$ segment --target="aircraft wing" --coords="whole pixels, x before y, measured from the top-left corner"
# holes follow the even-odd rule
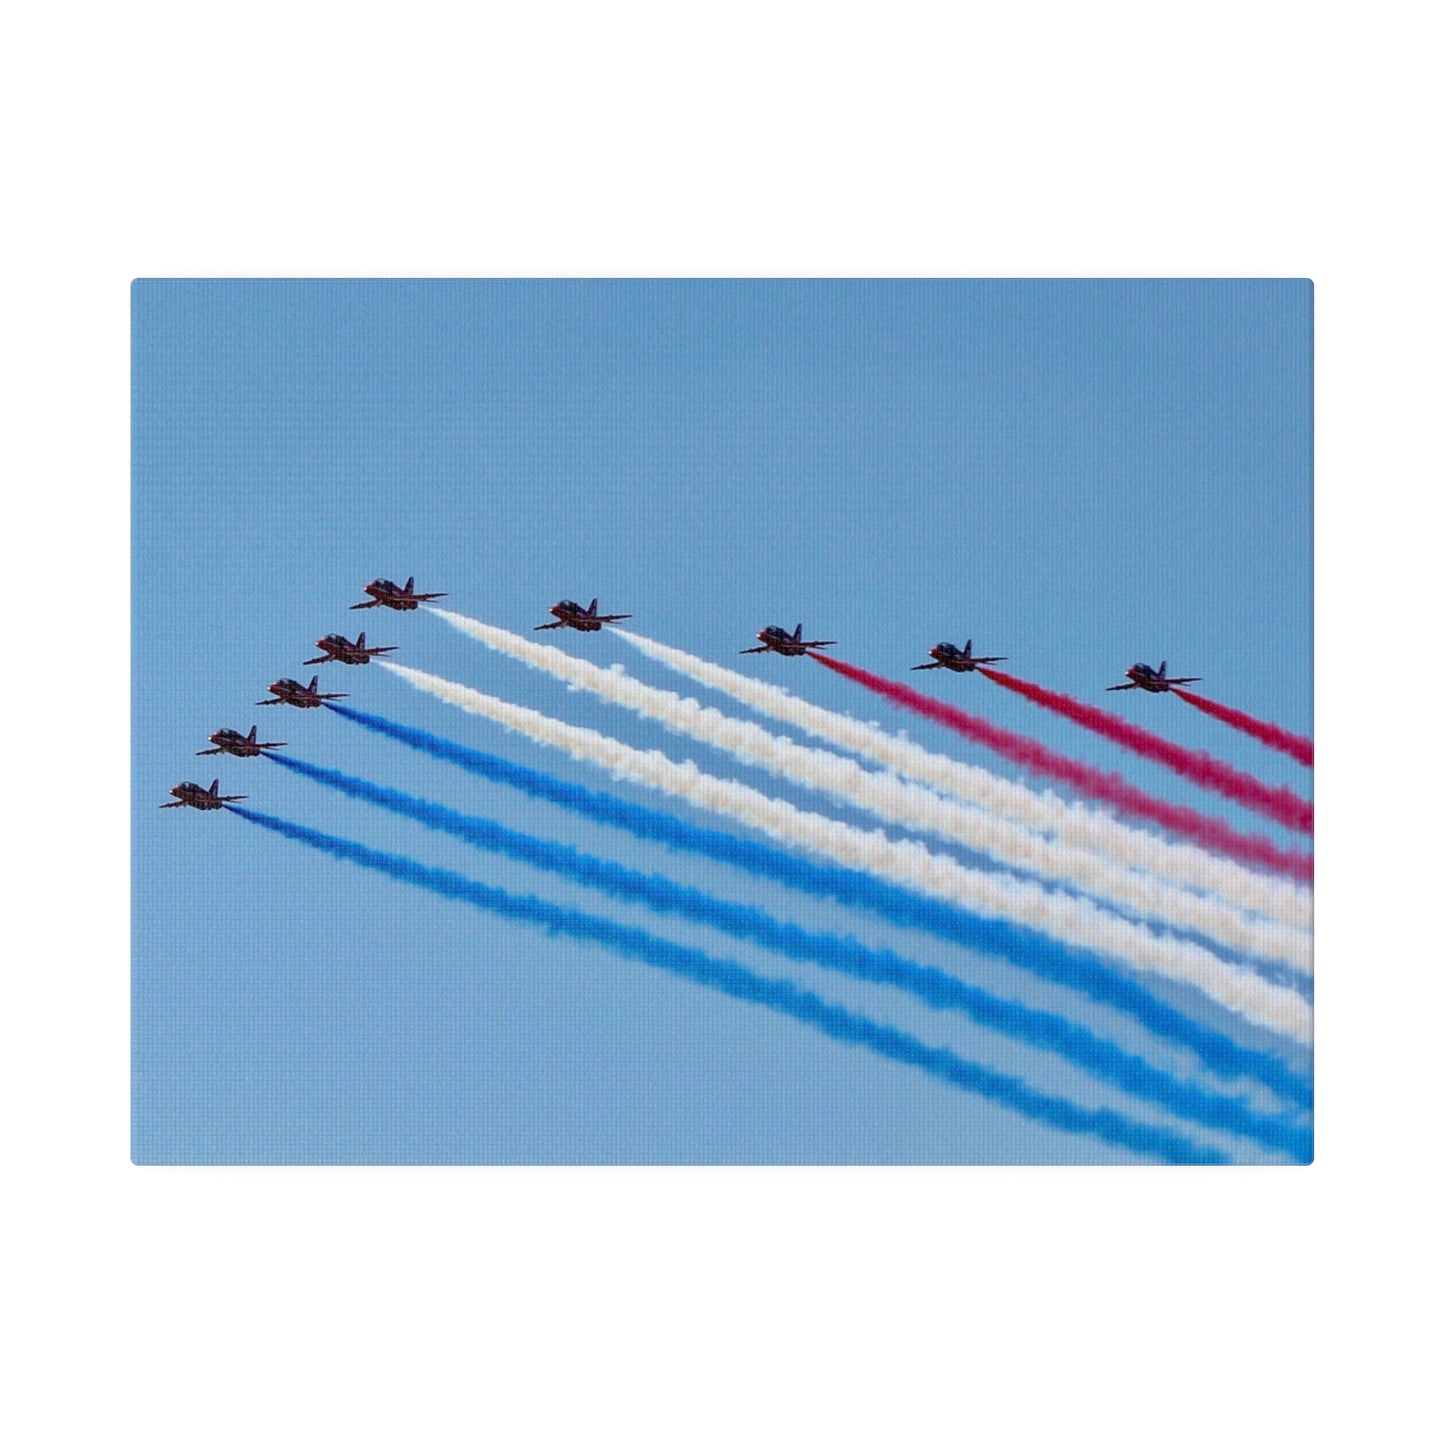
[[[197,756],[212,755],[218,755],[224,751],[221,747],[214,748],[197,751]],[[171,805],[162,805],[166,807]]]
[[[751,653],[761,653],[770,650],[766,644],[762,646],[740,650],[740,655]]]
[[[372,608],[381,604],[377,598],[360,604],[353,604],[349,610],[360,610]]]
[[[550,630],[563,627],[567,624],[562,621],[554,621],[553,623],[537,626],[532,630]]]
[[[1108,691],[1125,690],[1136,688],[1140,685],[1134,681],[1128,684],[1118,685],[1107,688]]]
[[[600,622],[614,622],[620,620],[626,620],[631,618],[632,614],[619,614],[613,615],[601,616],[593,619]]]
[[[1166,680],[1172,685],[1178,685],[1184,683],[1190,683],[1204,679],[1193,676],[1192,678],[1171,678]]]
[[[944,664],[940,662],[934,662],[929,664],[919,665],[911,668],[910,670],[930,670],[944,667]]]
[[[309,666],[316,665],[327,662],[334,659],[333,654],[326,654],[320,657],[307,660],[302,666]]]
[[[161,808],[172,808],[186,805],[183,800],[179,800],[159,806]]]
[[[254,705],[276,705],[286,700],[279,697],[273,697],[258,702]]]
[[[798,644],[806,648],[813,648],[827,646],[836,645],[836,641],[812,641]]]

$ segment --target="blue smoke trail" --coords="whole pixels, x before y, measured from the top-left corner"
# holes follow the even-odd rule
[[[816,864],[755,841],[704,828],[536,771],[374,715],[328,702],[324,706],[364,727],[475,774],[674,849],[700,853],[811,894],[869,908],[886,919],[1003,959],[1082,993],[1137,1020],[1156,1035],[1188,1047],[1214,1072],[1223,1078],[1251,1078],[1266,1085],[1281,1098],[1309,1108],[1313,1094],[1310,1080],[1300,1078],[1276,1055],[1244,1047],[1165,1004],[1140,985],[1086,953],[999,920],[982,919],[935,900],[915,895],[856,870]]]
[[[777,920],[754,908],[728,902],[657,876],[649,876],[574,849],[519,833],[486,819],[465,815],[431,802],[295,758],[266,754],[273,762],[345,794],[406,817],[471,844],[571,878],[622,900],[640,902],[658,912],[675,912],[803,962],[809,962],[912,993],[932,1007],[961,1010],[981,1024],[1023,1042],[1055,1052],[1105,1080],[1188,1119],[1251,1138],[1305,1160],[1313,1156],[1311,1131],[1255,1114],[1239,1102],[1190,1086],[1062,1017],[1003,1000],[938,970],[906,960],[887,949],[869,949],[854,939],[815,934]]]
[[[1170,1130],[1136,1122],[1109,1109],[1087,1109],[1031,1089],[1028,1085],[838,1006],[784,981],[766,979],[745,968],[613,922],[493,888],[445,870],[429,868],[407,858],[378,851],[263,814],[228,804],[227,811],[326,853],[455,900],[589,942],[713,988],[732,997],[774,1009],[843,1042],[855,1044],[928,1073],[960,1089],[979,1094],[1029,1118],[1069,1132],[1091,1134],[1110,1143],[1174,1163],[1228,1163],[1228,1157]]]

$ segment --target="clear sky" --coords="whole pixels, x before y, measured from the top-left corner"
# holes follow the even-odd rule
[[[646,928],[778,975],[1076,1101],[1120,1105],[1110,1090],[969,1024],[536,874],[328,792],[265,761],[193,757],[214,728],[260,726],[292,754],[753,903],[813,927],[854,932],[1146,1046],[1103,1013],[1011,969],[590,825],[420,758],[328,713],[252,707],[275,677],[301,677],[322,633],[362,628],[404,661],[842,816],[863,821],[495,656],[425,613],[347,612],[375,575],[449,593],[443,606],[525,633],[564,595],[634,616],[628,626],[1013,776],[1008,766],[803,660],[736,655],[767,622],[838,640],[838,656],[898,678],[1254,832],[1272,827],[973,676],[906,672],[936,641],[973,639],[1023,677],[1102,704],[1269,780],[1309,790],[1305,770],[1169,698],[1102,691],[1139,659],[1202,677],[1201,692],[1297,731],[1311,732],[1311,286],[1306,282],[141,282],[134,299],[135,751],[134,1158],[146,1162],[1129,1162],[1134,1155],[1047,1129],[920,1074],[643,966],[366,873],[226,816],[156,808],[180,779],[220,780],[257,810]],[[654,806],[668,805],[419,695],[380,668],[311,668],[357,706]],[[614,638],[557,632],[548,640],[668,687],[689,690]]]

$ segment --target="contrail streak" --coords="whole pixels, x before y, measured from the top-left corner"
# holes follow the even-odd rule
[[[1175,929],[1199,933],[1227,947],[1310,971],[1313,945],[1307,935],[1273,924],[1243,919],[1232,909],[1114,866],[1094,854],[1045,839],[1005,819],[965,808],[928,790],[885,773],[869,772],[853,760],[777,737],[751,721],[741,720],[626,675],[455,613],[433,608],[434,612],[482,644],[656,722],[681,735],[708,744],[796,784],[846,801],[888,822],[931,833],[991,855],[1013,867],[1059,879]]]
[[[1308,883],[1313,875],[1313,857],[1280,849],[1264,836],[1240,834],[1225,824],[1184,807],[1157,800],[1117,776],[1058,755],[1035,741],[994,725],[908,687],[823,654],[808,653],[817,662],[897,704],[925,716],[1043,776],[1052,777],[1126,815],[1143,818],[1243,862],[1258,864]]]
[[[1000,922],[980,919],[852,869],[823,866],[755,840],[707,828],[462,745],[416,728],[337,704],[325,706],[365,728],[484,779],[675,850],[701,855],[808,894],[866,908],[895,925],[921,930],[968,949],[1011,960],[1040,977],[1071,988],[1134,1019],[1157,1036],[1186,1047],[1220,1078],[1254,1078],[1278,1096],[1307,1108],[1312,1102],[1312,1087],[1273,1053],[1244,1047],[1164,1003],[1139,984],[1084,952],[1054,945]]]
[[[1216,792],[1292,830],[1309,834],[1313,827],[1313,805],[1285,787],[1272,788],[1204,752],[1186,749],[1100,708],[985,666],[977,670],[995,683],[1056,714],[1061,715],[1143,757],[1159,763],[1192,782]]]
[[[432,695],[576,757],[609,769],[613,775],[665,792],[755,828],[788,845],[804,847],[838,862],[991,918],[1006,920],[1070,946],[1108,953],[1136,967],[1192,984],[1217,1002],[1268,1029],[1302,1041],[1311,1035],[1311,1009],[1298,994],[1227,964],[1207,950],[1183,940],[1165,940],[1084,900],[1048,892],[1032,883],[982,874],[908,840],[894,842],[880,831],[868,833],[844,823],[807,812],[738,783],[702,773],[692,761],[679,765],[658,752],[644,753],[589,729],[577,728],[530,710],[382,658],[376,663]]]
[[[1174,842],[1124,824],[1083,804],[1069,803],[1051,794],[1043,795],[980,768],[931,751],[911,741],[797,698],[781,686],[755,679],[620,628],[612,628],[613,635],[623,638],[648,657],[757,711],[970,804],[1009,817],[1022,826],[1054,834],[1062,843],[1102,854],[1119,864],[1213,894],[1239,909],[1253,911],[1295,928],[1309,928],[1313,901],[1307,891],[1191,845]]]
[[[1175,695],[1192,706],[1255,738],[1271,748],[1285,753],[1305,766],[1313,767],[1314,759],[1313,742],[1310,738],[1290,733],[1276,724],[1261,721],[1243,712],[1192,692],[1178,690]]]
[[[1172,1130],[1143,1124],[1108,1109],[1088,1109],[1034,1090],[1022,1082],[833,1004],[786,981],[767,979],[731,961],[720,960],[623,925],[480,884],[455,873],[426,867],[406,857],[381,852],[269,816],[228,805],[239,816],[325,853],[454,900],[588,942],[788,1016],[842,1042],[860,1045],[881,1055],[919,1069],[959,1089],[981,1095],[1024,1116],[1069,1132],[1088,1134],[1139,1153],[1178,1163],[1229,1163],[1220,1151],[1199,1145]]]
[[[675,913],[786,956],[908,992],[933,1007],[963,1011],[977,1023],[1032,1046],[1053,1052],[1112,1084],[1193,1121],[1248,1137],[1306,1160],[1312,1153],[1312,1132],[1278,1120],[1258,1116],[1239,1102],[1186,1084],[1060,1016],[1005,1001],[934,968],[918,965],[886,949],[870,949],[851,937],[816,934],[779,921],[758,909],[731,903],[655,875],[647,875],[562,845],[519,833],[487,819],[462,814],[435,803],[294,758],[267,754],[272,761],[333,789],[452,836],[482,850],[499,853],[596,888],[623,902],[638,902],[661,913]]]

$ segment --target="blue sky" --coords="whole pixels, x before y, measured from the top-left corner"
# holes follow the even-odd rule
[[[1048,1130],[910,1071],[642,966],[368,875],[229,817],[155,808],[182,777],[247,794],[252,807],[500,885],[623,919],[766,971],[778,961],[688,927],[665,924],[333,795],[262,760],[193,758],[215,727],[260,725],[297,755],[761,905],[814,927],[849,930],[920,956],[935,947],[840,908],[804,903],[720,867],[672,857],[419,759],[328,714],[252,707],[274,677],[302,676],[315,637],[360,626],[403,661],[793,797],[784,787],[503,660],[423,614],[346,611],[377,574],[449,593],[443,606],[525,632],[563,595],[635,615],[629,626],[1005,772],[1007,768],[919,719],[901,717],[806,660],[736,656],[771,621],[839,640],[839,656],[898,678],[942,638],[1007,654],[1019,675],[1093,701],[1137,659],[1203,676],[1202,692],[1298,731],[1311,732],[1311,286],[1306,282],[141,282],[134,287],[134,1157],[145,1162],[1128,1162],[1122,1151]],[[909,680],[1060,749],[1254,831],[1269,826],[976,678],[929,672]],[[382,670],[314,668],[358,706],[595,786],[667,806],[420,696]],[[1096,1086],[977,1030],[817,974],[808,986],[1043,1087],[1093,1102]],[[1172,700],[1128,692],[1108,705],[1272,781],[1307,787],[1304,770]],[[993,962],[955,957],[971,977],[1110,1029],[1112,1021]],[[676,688],[617,639],[551,633],[561,646]]]

